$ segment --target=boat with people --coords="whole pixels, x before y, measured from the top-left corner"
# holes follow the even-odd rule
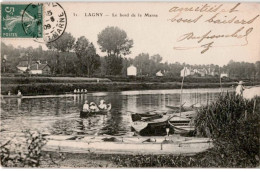
[[[1,97],[6,98],[22,98],[22,95],[1,95]]]
[[[111,111],[112,106],[109,102],[109,104],[107,104],[107,109],[102,109],[98,107],[98,110],[93,110],[85,111],[81,110],[80,113],[80,118],[86,118],[90,117],[94,115],[107,115],[107,113]]]
[[[2,98],[22,98],[22,94],[20,90],[17,91],[19,92],[15,95],[16,94],[11,94],[11,90],[10,92],[9,90],[7,95],[1,95]]]

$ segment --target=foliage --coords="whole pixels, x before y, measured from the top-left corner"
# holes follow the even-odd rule
[[[109,56],[114,55],[114,56],[118,57],[121,55],[125,55],[130,54],[130,50],[133,46],[133,40],[127,38],[127,33],[123,30],[117,27],[106,27],[105,29],[101,31],[98,35],[98,40],[97,42],[100,46],[101,51],[103,52],[107,52],[108,57]]]
[[[47,139],[39,132],[32,132],[28,130],[26,130],[25,132],[24,130],[25,138],[25,143],[12,143],[12,140],[9,140],[0,146],[0,153],[1,165],[4,167],[38,167],[42,165],[43,164],[50,166],[54,164],[54,165],[59,166],[59,163],[65,159],[64,154],[59,152],[61,151],[60,150],[56,150],[58,155],[54,158],[51,154],[47,154],[43,152],[43,148],[46,143],[47,143]]]
[[[260,61],[257,61],[255,64],[246,62],[236,62],[232,60],[227,64],[227,65],[222,68],[227,71],[228,71],[230,77],[236,78],[253,79],[259,79],[260,77],[259,73],[260,71]]]
[[[93,44],[88,41],[83,35],[82,37],[78,38],[78,39],[74,47],[75,51],[76,54],[81,64],[82,69],[83,71],[85,67],[87,70],[87,72],[88,76],[92,75],[95,70],[100,66],[100,58],[98,54],[96,54],[96,50]]]
[[[121,75],[126,76],[126,72],[127,68],[132,64],[138,66],[138,73],[140,76],[143,75],[155,76],[155,73],[160,70],[167,77],[180,77],[180,72],[183,68],[185,66],[189,68],[195,68],[199,69],[208,68],[215,70],[217,72],[226,72],[230,75],[231,79],[240,80],[250,80],[254,82],[260,79],[260,61],[253,63],[237,62],[231,61],[223,67],[218,67],[220,66],[211,64],[209,65],[191,65],[183,63],[183,64],[177,62],[173,63],[164,62],[164,64],[160,61],[162,57],[158,55],[149,56],[150,55],[145,53],[141,53],[134,58],[125,58],[121,59],[122,55],[117,57],[123,62],[118,64],[120,68],[115,75]],[[58,50],[52,48],[51,50],[43,50],[41,46],[37,48],[27,47],[29,48],[24,48],[20,47],[16,48],[11,45],[7,45],[2,42],[1,45],[1,57],[7,56],[6,63],[1,63],[1,69],[2,73],[17,73],[17,69],[16,67],[20,61],[27,61],[29,57],[25,54],[30,51],[30,61],[37,61],[39,60],[43,63],[47,63],[51,68],[51,72],[55,75],[68,75],[79,76],[86,75],[87,71],[86,67],[82,67],[82,63],[77,56],[75,52],[62,52]],[[108,72],[113,65],[107,65],[106,57],[98,57],[97,55],[96,59],[100,62],[94,64],[93,71],[95,72],[89,72],[95,75],[102,76],[112,72]],[[144,64],[142,66],[140,69],[140,64]],[[149,58],[143,57],[148,55]],[[113,61],[114,59],[109,60]]]
[[[123,62],[122,64],[123,60],[122,57],[118,57],[114,55],[109,55],[111,56],[105,56],[106,68],[106,75],[121,75],[122,70],[123,66]]]
[[[195,125],[197,131],[200,135],[209,137],[213,139],[214,147],[212,152],[214,157],[226,157],[221,161],[218,162],[223,164],[220,166],[235,167],[241,167],[254,166],[259,165],[259,148],[260,130],[259,132],[260,124],[260,98],[255,98],[251,100],[247,100],[233,94],[229,93],[225,95],[220,95],[217,101],[207,106],[202,108],[198,111],[198,115],[195,120]]]
[[[26,141],[25,148],[20,144],[16,144],[14,148],[14,152],[11,151],[10,146],[10,141],[2,145],[0,150],[1,156],[1,165],[7,167],[37,167],[40,165],[40,161],[42,156],[42,150],[43,146],[47,143],[47,140],[39,133],[33,133],[29,131],[25,132]]]

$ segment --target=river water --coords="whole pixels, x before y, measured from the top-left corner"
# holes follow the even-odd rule
[[[170,110],[165,105],[180,105],[180,89],[175,89],[173,90],[155,90],[133,91],[111,92],[103,92],[89,93],[86,95],[75,95],[71,94],[55,96],[56,95],[42,96],[28,96],[21,99],[5,99],[1,100],[1,132],[2,136],[15,134],[18,135],[23,131],[30,129],[32,132],[36,130],[44,133],[48,133],[62,135],[85,134],[86,135],[101,135],[105,134],[110,135],[132,135],[130,124],[130,116],[128,111],[135,112],[144,112],[153,110],[164,111]],[[220,89],[184,89],[183,92],[182,101],[187,106],[197,103],[204,105],[216,99],[220,93]],[[92,101],[98,103],[102,98],[108,103],[112,103],[112,110],[106,115],[98,115],[85,119],[81,119],[79,116],[80,111],[85,100]],[[232,91],[229,89],[224,89],[224,91]]]

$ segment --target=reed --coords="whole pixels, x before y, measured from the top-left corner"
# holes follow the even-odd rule
[[[255,97],[254,99],[250,100],[243,99],[241,96],[237,96],[234,94],[228,93],[224,95],[220,95],[218,99],[214,102],[209,105],[202,108],[198,110],[198,114],[195,120],[195,125],[197,134],[201,136],[205,136],[213,139],[214,148],[211,151],[212,156],[218,157],[220,158],[215,158],[215,162],[222,167],[253,167],[259,165],[259,145],[260,133],[259,131],[260,127],[260,97]]]

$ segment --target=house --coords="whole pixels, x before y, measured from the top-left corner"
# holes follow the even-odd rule
[[[48,64],[34,63],[36,64],[32,64],[30,68],[30,73],[33,74],[49,74],[51,73],[50,66]]]
[[[220,78],[227,77],[229,77],[228,73],[223,72],[220,74]]]
[[[192,70],[187,68],[188,67],[184,67],[181,71],[181,72],[180,76],[183,77],[187,76],[192,75]]]
[[[27,70],[29,65],[28,61],[20,61],[20,63],[16,66],[18,70],[19,73],[23,73],[27,71],[25,70]]]
[[[161,71],[161,70],[157,72],[156,75],[157,76],[164,76],[162,72]]]
[[[198,74],[203,77],[207,75],[208,73],[208,71],[204,68],[202,69],[194,69],[194,74]]]
[[[28,61],[21,61],[17,66],[18,72],[21,73],[25,73],[23,72],[29,71],[29,73],[34,74],[50,74],[51,72],[50,66],[47,63],[43,64],[39,62],[41,61],[35,61],[31,62],[31,63],[30,65]]]
[[[132,65],[128,67],[127,70],[127,76],[136,76],[137,74],[137,68],[134,66]]]

